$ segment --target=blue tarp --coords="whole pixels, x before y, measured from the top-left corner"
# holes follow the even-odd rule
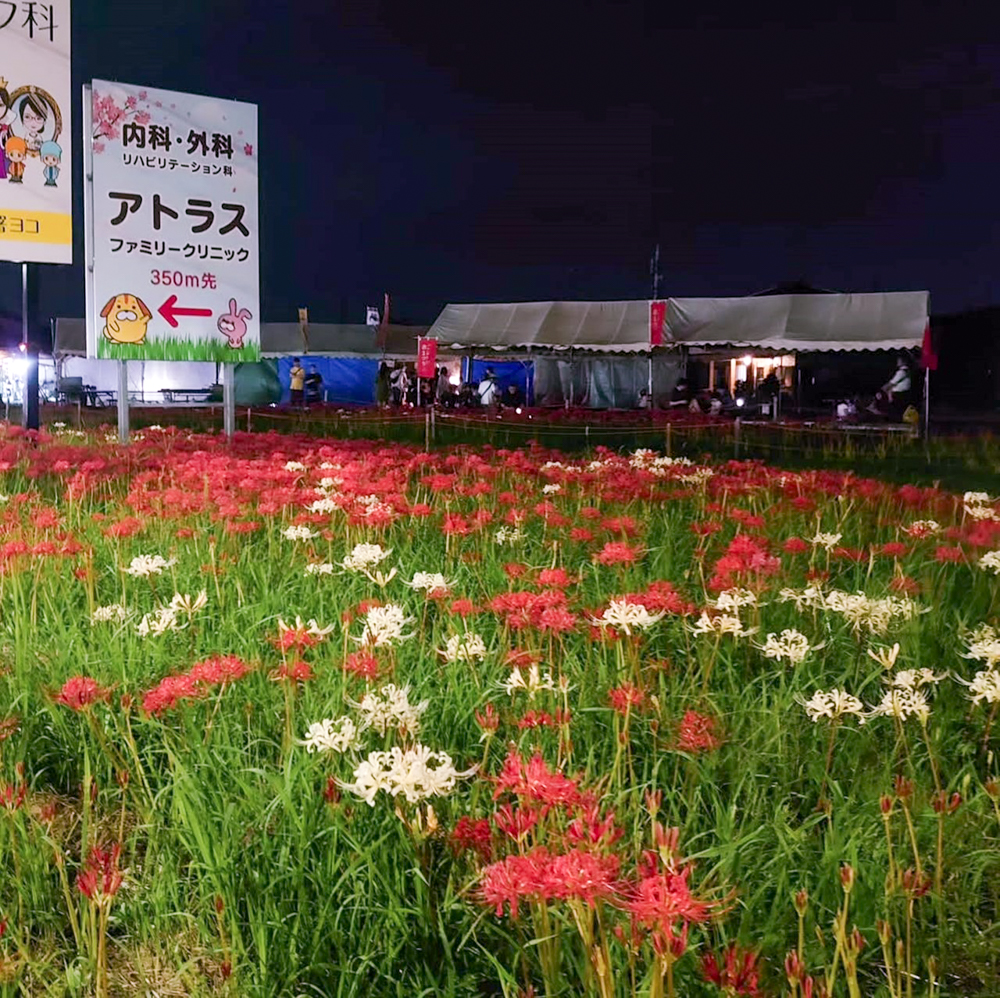
[[[375,402],[375,384],[379,363],[377,359],[340,358],[321,356],[308,356],[301,358],[302,365],[308,375],[314,366],[323,379],[323,390],[328,403],[345,403],[370,404]],[[278,371],[282,392],[281,401],[287,403],[290,399],[290,371],[293,365],[293,357],[278,357]]]
[[[505,361],[501,362],[477,359],[473,361],[472,382],[477,385],[484,376],[487,368],[492,370],[501,395],[506,392],[508,385],[515,384],[519,389],[524,399],[533,402],[533,362]],[[463,374],[466,373],[468,361],[463,359]]]

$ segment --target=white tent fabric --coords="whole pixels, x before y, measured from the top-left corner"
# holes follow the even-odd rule
[[[802,294],[733,298],[672,298],[668,300],[664,336],[665,341],[701,346],[722,346],[766,348],[784,352],[817,351],[910,349],[920,347],[928,320],[928,296],[926,291],[865,294]]]
[[[928,293],[922,291],[862,294],[814,294],[768,295],[739,298],[667,298],[663,345],[755,347],[783,351],[880,350],[919,348],[928,319]],[[448,304],[426,334],[455,349],[501,350],[519,348],[613,352],[645,352],[650,349],[649,304],[648,300],[599,302],[540,302],[497,304]]]
[[[497,350],[534,347],[559,350],[596,350],[604,352],[633,352],[649,350],[649,316],[648,301],[584,302],[536,302],[501,304],[451,304],[446,306],[426,335],[457,349],[477,347]]]

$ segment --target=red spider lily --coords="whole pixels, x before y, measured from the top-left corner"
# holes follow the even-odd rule
[[[534,808],[522,806],[516,808],[506,803],[493,814],[493,821],[499,831],[516,841],[520,841],[537,823],[540,817],[540,812]]]
[[[142,696],[142,710],[149,715],[156,715],[176,707],[183,701],[200,699],[208,694],[214,686],[221,686],[244,677],[252,668],[235,656],[214,656],[196,664],[186,673],[168,676]]]
[[[575,527],[570,530],[570,539],[575,542],[586,543],[593,541],[594,537],[594,533],[586,528],[579,527]]]
[[[519,730],[529,730],[544,727],[555,727],[556,723],[551,714],[544,712],[540,712],[533,710],[529,710],[516,722]]]
[[[953,792],[949,799],[945,791],[941,790],[936,792],[931,801],[934,812],[941,814],[953,814],[961,804],[963,799],[961,794],[957,792]]]
[[[270,678],[275,681],[306,682],[313,678],[312,668],[307,662],[300,660],[293,660],[284,663],[270,674]]]
[[[909,595],[918,595],[921,591],[921,586],[919,582],[907,576],[900,575],[893,578],[889,584],[889,588],[894,591]]]
[[[343,664],[343,671],[367,680],[377,679],[379,674],[379,664],[375,655],[368,651],[361,650],[348,655]]]
[[[482,862],[489,862],[492,855],[492,834],[488,819],[474,819],[468,816],[461,816],[456,824],[449,838],[451,847],[457,854],[471,850],[476,852]]]
[[[934,556],[936,561],[940,563],[960,563],[966,558],[962,547],[941,545],[936,548]]]
[[[760,956],[757,952],[743,948],[734,942],[725,951],[720,961],[712,952],[704,953],[700,962],[701,974],[705,980],[715,985],[728,996],[746,995],[752,998],[760,998],[766,993],[761,990],[757,963]]]
[[[77,885],[82,894],[98,907],[109,905],[121,886],[123,877],[118,865],[121,847],[117,842],[107,852],[98,847],[92,848],[87,858],[84,869],[78,874]]]
[[[477,608],[471,600],[464,598],[460,598],[452,601],[449,607],[449,612],[454,615],[465,617],[477,613]]]
[[[144,522],[134,517],[126,517],[121,520],[113,524],[103,532],[105,536],[119,538],[132,536],[142,530],[144,526]]]
[[[571,850],[566,853],[554,855],[541,846],[527,855],[511,855],[484,869],[480,884],[481,897],[485,903],[495,908],[498,917],[502,917],[505,905],[509,905],[511,917],[517,917],[520,902],[577,899],[592,904],[601,899],[615,898],[621,886],[618,878],[619,862],[616,856],[599,856],[584,850]]]
[[[520,798],[550,806],[576,806],[583,800],[577,782],[555,771],[550,771],[541,756],[536,754],[526,763],[516,750],[512,749],[505,760],[501,773],[496,778],[495,800],[507,791]]]
[[[601,550],[593,556],[593,561],[607,566],[616,565],[632,565],[641,558],[643,553],[640,547],[629,545],[623,542],[613,541],[615,542],[607,542]]]
[[[898,558],[902,558],[906,556],[909,550],[906,544],[896,541],[883,544],[878,550],[878,553],[888,557]]]
[[[0,721],[0,742],[6,741],[14,735],[20,729],[20,718],[17,716],[11,716]]]
[[[674,747],[678,750],[692,754],[697,754],[713,751],[720,746],[722,742],[716,731],[716,722],[714,718],[699,713],[693,710],[687,710],[678,726],[677,735]]]
[[[82,676],[76,676],[66,681],[59,693],[54,699],[56,703],[70,708],[75,711],[83,711],[99,700],[106,700],[112,690],[102,687],[93,678]]]
[[[548,587],[564,589],[574,584],[577,580],[573,578],[562,568],[552,568],[542,570],[537,577],[537,584],[542,587]]]
[[[622,535],[629,538],[637,537],[641,532],[640,527],[636,520],[630,516],[618,516],[603,519],[600,524],[601,528],[608,532]]]
[[[527,566],[520,563],[505,563],[503,567],[504,573],[511,579],[519,578],[527,572]]]
[[[0,783],[0,804],[6,810],[11,812],[20,808],[24,801],[26,794],[26,786],[22,781],[16,785],[4,783]]]
[[[575,845],[591,848],[611,849],[624,834],[624,830],[615,825],[613,810],[602,817],[598,805],[595,801],[586,803],[581,814],[567,826],[566,839]]]
[[[622,715],[626,715],[642,706],[645,700],[645,694],[643,690],[629,683],[625,683],[622,686],[608,690],[608,699],[612,708]]]
[[[722,530],[722,524],[713,520],[708,520],[689,524],[689,529],[698,536],[703,537],[708,537]]]
[[[476,722],[483,731],[487,733],[492,733],[498,730],[500,722],[500,718],[493,704],[488,702],[483,712],[476,711],[475,716]]]
[[[930,876],[925,874],[919,875],[912,867],[902,872],[901,881],[903,892],[912,898],[917,898],[925,896],[929,892],[932,882]]]
[[[653,932],[654,944],[667,945],[676,937],[678,928],[684,929],[691,924],[705,924],[721,909],[721,903],[697,897],[691,892],[689,883],[692,867],[687,866],[679,870],[662,871],[642,878],[630,891],[626,907],[638,925]]]

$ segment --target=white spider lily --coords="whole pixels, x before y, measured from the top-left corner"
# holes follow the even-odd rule
[[[842,533],[817,532],[812,541],[813,545],[821,547],[828,551],[830,551],[839,544],[842,538]]]
[[[828,691],[817,690],[809,700],[796,699],[805,710],[811,721],[817,722],[821,719],[839,720],[842,716],[851,715],[856,717],[859,723],[864,723],[864,706],[860,700],[847,692],[834,688]]]
[[[361,713],[364,727],[372,727],[382,736],[387,730],[393,729],[402,734],[416,735],[419,731],[421,717],[429,705],[429,700],[424,700],[412,705],[408,699],[410,688],[407,684],[400,688],[394,684],[388,684],[376,692],[367,692],[359,704],[347,701]]]
[[[123,570],[132,577],[147,577],[160,574],[166,569],[176,564],[176,559],[165,559],[159,555],[138,555],[132,559],[128,567]]]
[[[528,667],[526,676],[519,667],[514,667],[508,679],[502,684],[506,693],[511,696],[518,690],[525,690],[531,700],[541,691],[554,691],[556,687],[550,673],[541,674],[538,664],[533,664]]]
[[[385,550],[379,544],[362,543],[355,546],[350,554],[344,557],[341,564],[345,570],[362,572],[379,564],[391,554],[391,549]]]
[[[976,704],[983,702],[993,705],[1000,703],[1000,673],[994,668],[978,671],[971,683],[957,677],[961,683],[969,688],[972,702]]]
[[[447,662],[467,662],[482,661],[488,652],[483,638],[478,633],[467,633],[450,636],[446,644],[446,648],[440,653]]]
[[[367,611],[362,635],[359,639],[355,639],[358,643],[375,647],[390,647],[398,641],[408,640],[413,634],[404,634],[405,626],[415,619],[408,616],[402,606],[390,602],[383,606],[373,607]]]
[[[290,525],[281,531],[281,536],[290,541],[295,542],[304,542],[314,538],[319,535],[307,526],[303,525]]]
[[[614,627],[621,630],[627,635],[631,636],[634,630],[641,631],[648,630],[666,616],[665,610],[652,613],[642,604],[632,602],[626,599],[612,599],[600,618],[590,618],[597,625],[603,627]]]
[[[823,647],[825,643],[812,646],[805,635],[794,629],[784,629],[779,635],[769,632],[761,649],[764,656],[770,659],[781,661],[787,661],[793,665],[798,665],[804,662],[810,651],[817,650]]]
[[[299,741],[299,745],[305,747],[308,752],[331,752],[341,753],[357,747],[359,732],[353,720],[347,716],[343,716],[336,720],[328,718],[310,725],[303,740]]]
[[[396,745],[386,752],[374,751],[354,769],[353,782],[340,782],[339,786],[373,806],[380,791],[395,797],[403,795],[408,802],[417,803],[431,796],[444,796],[453,790],[457,780],[474,774],[476,766],[464,772],[457,771],[450,756],[444,752],[435,752],[420,743],[404,751]]]
[[[406,584],[410,587],[417,590],[423,590],[431,592],[436,591],[448,591],[453,584],[440,573],[415,572],[412,581]]]

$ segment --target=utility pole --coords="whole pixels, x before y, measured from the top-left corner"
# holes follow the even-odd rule
[[[660,270],[660,244],[656,243],[650,262],[650,270],[652,290],[652,299],[656,301],[659,297],[659,286],[662,279],[662,274]]]

